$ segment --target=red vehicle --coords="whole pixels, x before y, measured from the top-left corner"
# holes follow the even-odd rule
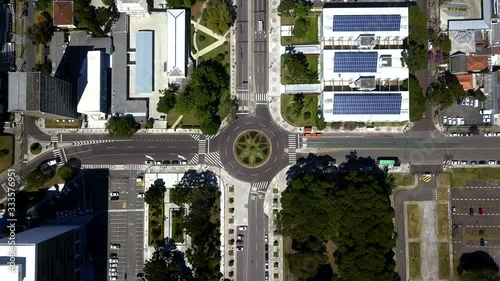
[[[314,133],[314,136],[317,137],[321,137],[322,135],[322,133]]]
[[[480,206],[478,210],[479,214],[479,215],[483,215],[484,214],[482,206],[481,208]]]
[[[311,135],[311,133],[303,133],[302,136],[306,137],[310,137]]]

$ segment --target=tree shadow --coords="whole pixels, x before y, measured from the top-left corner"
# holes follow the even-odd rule
[[[465,271],[473,270],[472,271],[488,269],[489,270],[493,270],[498,273],[499,269],[498,265],[495,262],[491,256],[487,253],[483,251],[478,251],[470,253],[464,253],[460,258],[460,263],[456,270],[460,274]]]

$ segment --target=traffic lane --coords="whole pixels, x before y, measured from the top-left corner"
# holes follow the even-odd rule
[[[264,40],[264,42],[255,42],[254,51],[254,71],[255,75],[256,87],[255,91],[258,93],[266,93],[267,91],[266,89],[267,85],[268,75],[267,52],[267,44]]]
[[[248,19],[248,2],[245,0],[237,0],[236,4],[237,12],[237,22],[240,21],[247,21]]]
[[[236,87],[243,87],[243,83],[248,83],[249,78],[248,65],[248,45],[247,41],[243,42],[237,42],[236,52],[237,52],[236,60],[237,66],[237,79],[236,83],[237,83]]]
[[[334,151],[324,152],[317,152],[318,155],[328,155],[337,160],[337,163],[343,162],[347,154],[348,154],[352,151],[356,151],[358,156],[365,157],[370,157],[376,160],[379,157],[397,157],[402,163],[423,165],[442,164],[445,159],[452,158],[456,160],[465,160],[469,161],[476,160],[488,160],[494,158],[500,159],[500,151],[493,149],[488,149],[482,150],[474,148],[474,149],[463,148],[459,149],[406,149],[384,148],[369,149],[359,148],[354,147],[349,149],[338,149]],[[308,153],[303,153],[302,156],[307,156]]]
[[[128,141],[146,141],[151,140],[174,141],[197,141],[190,135],[197,135],[195,134],[179,134],[175,133],[169,134],[136,134],[128,138],[112,137],[106,134],[90,134],[74,133],[72,134],[62,134],[61,141],[65,142],[74,141],[99,140],[105,140]]]
[[[247,273],[248,280],[264,280],[264,261],[265,257],[264,246],[264,232],[267,227],[263,225],[263,218],[264,214],[263,209],[263,200],[249,200],[249,225],[248,227],[250,239],[249,238],[248,258],[249,264],[248,262]]]

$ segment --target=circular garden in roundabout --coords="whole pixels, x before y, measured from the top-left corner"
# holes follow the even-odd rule
[[[235,141],[233,151],[235,157],[239,164],[248,168],[256,168],[261,166],[265,164],[268,160],[271,154],[271,143],[268,137],[263,133],[259,131],[255,130],[249,130],[243,132],[239,134]]]

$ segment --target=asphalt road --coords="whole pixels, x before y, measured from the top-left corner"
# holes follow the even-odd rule
[[[243,0],[238,0],[236,3],[237,8],[236,31],[236,47],[236,85],[238,93],[245,97],[248,92],[249,70],[249,64],[248,62],[249,58],[248,53],[249,55],[249,16],[248,12],[250,6],[247,1]],[[248,99],[242,100],[241,98],[238,102],[242,108],[248,108]]]
[[[267,1],[263,0],[254,0],[253,4],[253,76],[254,88],[255,94],[267,94],[268,76],[268,46],[267,42],[268,28],[267,5]]]

